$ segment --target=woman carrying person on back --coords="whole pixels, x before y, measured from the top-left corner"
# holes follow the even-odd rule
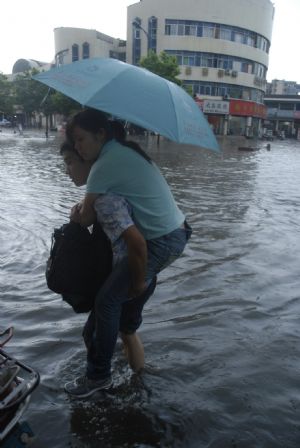
[[[126,303],[133,303],[141,298],[157,274],[181,255],[191,234],[191,229],[186,222],[184,216],[177,206],[167,183],[157,167],[136,143],[124,141],[122,135],[117,136],[110,122],[102,112],[91,109],[87,109],[76,114],[68,124],[66,133],[76,150],[84,160],[93,163],[87,182],[85,199],[71,210],[71,219],[86,227],[94,222],[96,215],[99,222],[110,222],[112,247],[114,260],[112,273],[97,294],[95,302],[95,329],[91,348],[88,353],[86,374],[65,385],[65,391],[74,396],[81,397],[89,396],[98,390],[109,388],[111,384],[111,362],[117,338],[122,305]],[[118,246],[121,242],[127,255],[119,259],[118,254]],[[138,327],[141,323],[143,303],[140,310],[140,321],[135,323]]]
[[[156,284],[156,276],[153,281],[139,300],[134,300],[123,304],[120,319],[120,335],[124,345],[124,351],[131,369],[135,372],[140,372],[144,366],[144,348],[141,340],[135,329],[137,327],[136,322],[140,323],[140,318],[141,308],[154,291]],[[67,173],[74,184],[79,187],[85,185],[91,168],[91,162],[83,160],[70,142],[64,141],[60,148],[60,153],[64,161]],[[92,309],[83,330],[83,338],[88,351],[91,345],[95,327],[95,313]],[[111,220],[102,224],[106,234],[111,235],[110,224]],[[114,125],[118,127],[118,131],[121,132],[121,124],[117,123]],[[122,259],[122,254],[119,255]],[[125,252],[123,256],[127,254]]]

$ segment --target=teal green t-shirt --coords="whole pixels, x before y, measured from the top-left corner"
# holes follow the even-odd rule
[[[132,208],[134,222],[143,235],[146,240],[157,238],[167,234],[179,227],[185,219],[183,214],[177,206],[168,184],[154,162],[150,163],[146,160],[134,150],[119,143],[115,140],[111,140],[104,145],[98,158],[92,166],[87,182],[87,192],[103,194],[106,193],[114,193],[126,198]]]

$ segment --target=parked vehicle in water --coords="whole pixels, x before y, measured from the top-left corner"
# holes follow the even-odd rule
[[[273,141],[274,138],[273,131],[268,129],[266,130],[265,131],[263,135],[262,138],[263,139],[270,141]]]
[[[0,121],[0,126],[7,127],[11,127],[12,125],[11,121],[8,120],[4,118],[1,120]]]

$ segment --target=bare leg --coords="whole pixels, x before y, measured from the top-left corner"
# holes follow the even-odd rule
[[[134,372],[140,372],[144,367],[144,348],[141,340],[138,334],[136,333],[130,334],[121,333],[121,337],[124,345],[124,349],[125,355],[128,361],[129,365]]]

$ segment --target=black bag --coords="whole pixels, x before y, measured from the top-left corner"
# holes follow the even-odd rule
[[[49,289],[61,295],[63,299],[73,307],[74,311],[78,313],[87,312],[91,310],[93,306],[96,293],[110,274],[112,267],[112,252],[110,242],[99,224],[94,224],[92,234],[88,229],[83,227],[79,224],[71,221],[59,228],[55,229],[52,235],[52,244],[46,270],[46,279]]]

